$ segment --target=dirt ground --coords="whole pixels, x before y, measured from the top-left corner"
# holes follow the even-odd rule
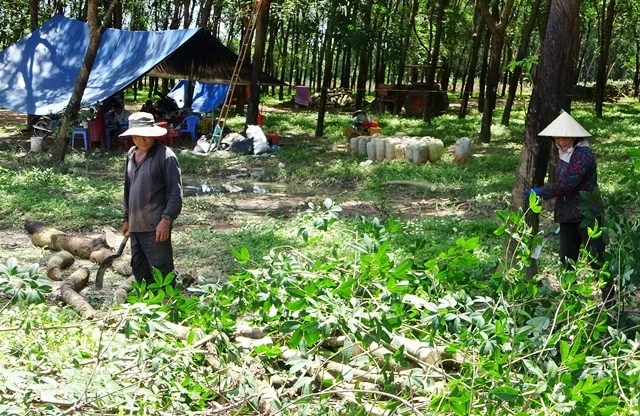
[[[308,196],[288,194],[286,184],[280,184],[252,182],[253,186],[267,191],[224,192],[212,202],[211,211],[217,215],[190,224],[186,223],[176,224],[177,233],[183,228],[204,226],[219,233],[237,228],[248,218],[276,217],[281,219],[293,217],[305,209]],[[500,207],[481,206],[464,201],[429,196],[427,191],[419,191],[411,186],[394,184],[388,192],[394,196],[386,201],[384,209],[370,202],[364,201],[340,201],[344,216],[355,218],[362,216],[375,216],[382,217],[388,214],[403,218],[418,218],[422,216],[470,218],[484,218]],[[23,229],[11,229],[0,232],[0,257],[16,256],[23,261],[37,263],[44,268],[46,260],[52,255],[49,251],[34,246],[27,232]],[[29,149],[29,133],[23,130],[26,125],[26,117],[0,108],[0,148],[16,148],[16,144],[20,144],[26,153]],[[115,286],[121,283],[124,278],[109,270],[105,276],[105,287],[101,292],[90,288],[85,295],[102,303],[107,301]],[[197,276],[205,271],[206,265],[180,264],[180,247],[176,245],[176,268],[186,276]],[[232,187],[239,185],[240,181],[229,179],[239,172],[230,167],[211,182],[218,181]],[[85,266],[93,277],[99,266],[87,260],[77,260],[73,267]],[[93,230],[87,230],[84,237],[96,237],[103,233],[103,228],[98,226]],[[333,195],[314,195],[314,199],[323,199]],[[189,189],[185,188],[185,197],[189,197]],[[274,108],[268,111],[283,111],[282,109]],[[56,228],[56,223],[47,225]]]

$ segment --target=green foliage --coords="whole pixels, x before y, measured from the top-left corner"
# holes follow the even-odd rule
[[[5,264],[0,263],[0,291],[5,296],[10,298],[10,303],[13,305],[19,302],[24,302],[27,304],[33,304],[45,302],[45,296],[52,291],[52,287],[48,283],[46,279],[39,272],[39,265],[33,264],[27,268],[19,267],[18,261],[14,258],[9,258]]]
[[[165,276],[157,269],[153,268],[153,274],[154,282],[149,284],[145,281],[133,283],[133,291],[128,294],[128,302],[132,304],[138,303],[142,303],[150,306],[154,305],[158,307],[158,311],[164,313],[166,318],[172,322],[177,323],[182,322],[193,316],[198,302],[196,298],[186,296],[183,292],[183,286],[182,282],[175,279],[175,274],[172,272]]]

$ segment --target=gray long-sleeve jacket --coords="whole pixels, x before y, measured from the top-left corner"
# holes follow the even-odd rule
[[[124,214],[124,219],[129,221],[129,232],[154,232],[163,215],[175,219],[180,214],[182,207],[182,195],[181,172],[177,157],[173,151],[162,144],[156,142],[139,165],[136,165],[134,155],[137,148],[133,147],[129,150],[125,169],[123,210]]]

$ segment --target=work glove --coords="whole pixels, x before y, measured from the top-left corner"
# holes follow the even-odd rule
[[[533,188],[529,188],[525,190],[525,198],[527,198],[528,199],[531,193],[534,193],[536,196],[541,197],[542,193],[541,188],[539,187],[535,187]]]

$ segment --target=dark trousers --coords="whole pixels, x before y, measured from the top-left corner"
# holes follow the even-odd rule
[[[137,233],[130,233],[131,249],[132,256],[131,263],[132,268],[135,278],[138,283],[145,281],[149,284],[154,282],[152,270],[154,267],[160,270],[163,276],[165,276],[174,270],[173,254],[171,238],[163,242],[159,243],[155,241],[155,232],[147,232]]]
[[[596,239],[589,238],[587,227],[580,227],[580,222],[574,223],[560,223],[560,257],[562,264],[566,267],[571,267],[569,260],[577,261],[581,247],[584,246],[592,257],[592,261],[591,266],[595,269],[599,270],[602,266],[604,262],[605,243],[602,236]],[[610,304],[615,297],[615,289],[612,281],[608,281],[602,291],[602,300]],[[603,222],[602,217],[595,218],[600,226]]]

